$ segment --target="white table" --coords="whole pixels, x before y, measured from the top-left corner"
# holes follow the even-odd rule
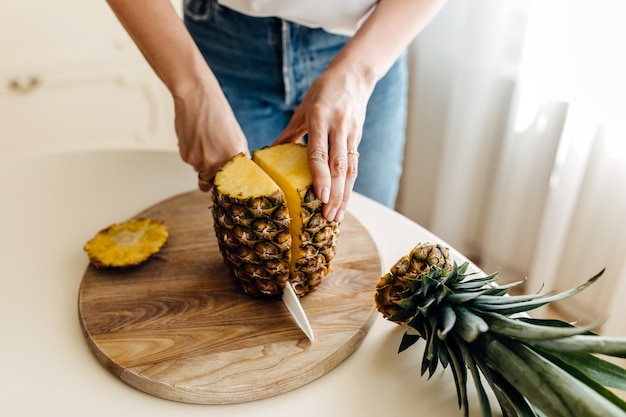
[[[296,390],[264,400],[232,405],[191,405],[160,399],[132,388],[107,371],[89,350],[80,329],[77,310],[77,292],[88,261],[82,248],[85,242],[104,226],[121,221],[166,198],[195,188],[196,180],[192,169],[181,161],[177,153],[163,151],[96,150],[23,155],[0,158],[0,277],[2,285],[0,293],[0,415],[5,416],[177,416],[300,416],[390,416],[399,417],[432,416],[459,416],[453,378],[449,371],[437,373],[430,381],[419,375],[423,343],[401,354],[397,350],[402,333],[401,328],[379,316],[360,347],[345,361],[326,375]],[[428,231],[401,215],[359,195],[354,195],[349,209],[367,228],[378,244],[385,271],[420,241],[441,241]],[[477,397],[472,397],[472,415],[479,416]],[[466,259],[453,250],[454,257],[461,261]]]

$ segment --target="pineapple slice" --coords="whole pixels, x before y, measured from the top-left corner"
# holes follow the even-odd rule
[[[162,221],[145,218],[140,219],[134,219],[118,224],[113,224],[99,232],[85,244],[84,248],[92,264],[97,268],[110,267],[124,267],[135,266],[147,261],[150,257],[159,252],[168,239],[169,235],[165,225]]]
[[[264,148],[253,153],[253,160],[242,154],[235,156],[220,169],[214,178],[213,207],[214,226],[220,250],[229,268],[238,279],[246,293],[257,296],[280,296],[286,282],[291,280],[298,295],[303,296],[320,284],[329,271],[330,263],[334,256],[338,227],[336,223],[327,221],[321,214],[322,203],[315,197],[305,146],[297,144],[284,144]]]

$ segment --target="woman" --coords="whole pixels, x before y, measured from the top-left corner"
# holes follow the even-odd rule
[[[342,221],[353,188],[390,207],[394,206],[401,172],[406,118],[406,64],[403,50],[436,14],[444,0],[315,0],[184,0],[184,24],[168,0],[108,0],[109,4],[152,67],[172,94],[175,106],[175,123],[181,157],[198,172],[199,186],[204,191],[210,190],[210,181],[219,167],[235,154],[275,143],[297,141],[306,136],[315,191],[324,204],[323,213],[328,220]]]

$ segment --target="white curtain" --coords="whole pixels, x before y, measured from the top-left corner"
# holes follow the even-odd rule
[[[412,70],[407,155],[397,210],[424,225],[479,264],[486,272],[500,271],[501,281],[528,279],[524,290],[562,290],[578,284],[605,268],[604,278],[583,293],[556,306],[565,317],[585,321],[609,317],[601,331],[615,335],[626,334],[620,319],[626,311],[620,300],[626,297],[626,165],[625,104],[626,50],[622,44],[626,36],[619,1],[551,0],[449,0],[439,16],[415,42],[411,51]]]

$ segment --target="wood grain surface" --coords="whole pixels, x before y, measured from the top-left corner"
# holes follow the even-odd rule
[[[212,224],[209,195],[197,190],[173,197],[145,210],[133,217],[149,217],[164,220],[170,232],[169,240],[161,252],[143,265],[125,270],[86,269],[80,286],[78,302],[80,322],[88,345],[99,361],[110,371],[128,384],[144,392],[169,400],[201,404],[223,404],[244,402],[270,397],[298,388],[332,370],[358,347],[376,316],[373,299],[375,285],[382,273],[378,251],[367,230],[349,213],[341,224],[336,256],[331,266],[331,272],[317,289],[301,299],[315,333],[315,342],[309,342],[280,300],[272,301],[254,298],[244,294],[229,274],[219,252]]]

